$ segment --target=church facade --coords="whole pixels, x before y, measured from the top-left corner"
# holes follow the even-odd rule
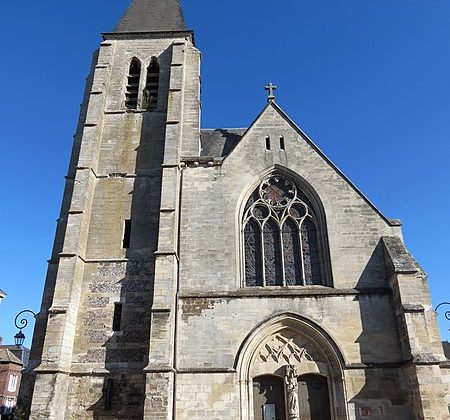
[[[195,46],[193,32],[187,31],[179,1],[134,0],[114,32],[104,34],[89,76],[74,145],[41,308],[35,328],[29,371],[21,395],[29,395],[31,419],[266,420],[422,419],[449,420],[450,364],[444,356],[425,274],[404,246],[400,221],[385,218],[277,105],[271,83],[267,104],[247,129],[201,129],[200,124],[200,52]]]

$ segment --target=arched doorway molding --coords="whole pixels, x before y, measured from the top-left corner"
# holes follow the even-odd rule
[[[243,343],[236,359],[235,366],[239,376],[241,415],[241,420],[254,420],[253,411],[253,378],[262,375],[272,375],[281,377],[285,375],[286,366],[290,365],[296,368],[299,375],[316,374],[327,378],[329,386],[331,414],[333,420],[348,420],[343,368],[345,364],[342,354],[337,344],[326,331],[309,318],[291,313],[283,313],[275,316],[261,324],[252,331]]]

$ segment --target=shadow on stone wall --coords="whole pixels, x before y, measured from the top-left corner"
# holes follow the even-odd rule
[[[358,379],[352,384],[356,389],[358,382],[363,384],[359,391],[350,401],[354,406],[356,419],[366,419],[369,412],[372,419],[384,418],[407,419],[411,418],[408,400],[408,392],[403,370],[401,366],[402,360],[401,348],[395,314],[394,302],[389,283],[384,254],[384,245],[381,240],[376,245],[370,258],[358,282],[356,289],[362,291],[372,289],[370,293],[364,293],[354,298],[359,302],[362,330],[357,340],[360,348],[361,364],[350,366],[354,369],[350,372],[352,376],[359,375]]]
[[[165,130],[167,115],[166,105],[168,100],[169,74],[161,72],[159,102],[162,106],[156,111],[142,113],[142,126],[140,143],[136,151],[136,176],[132,192],[131,217],[132,221],[130,247],[127,252],[127,261],[124,275],[120,282],[120,301],[122,305],[121,330],[115,333],[104,345],[106,349],[106,358],[105,367],[109,374],[103,378],[102,391],[103,396],[87,410],[92,412],[95,419],[143,419],[146,382],[146,375],[144,370],[148,363],[150,332],[150,310],[152,306],[155,268],[155,252],[158,248],[162,178],[162,166],[164,158]],[[166,63],[160,68],[170,68],[172,52],[170,48],[159,57],[160,63]],[[132,113],[126,117],[135,118]]]
[[[120,296],[117,302],[122,304],[121,328],[103,345],[106,349],[105,368],[110,374],[105,377],[103,383],[103,397],[88,409],[94,412],[94,418],[109,418],[132,419],[142,418],[145,394],[145,376],[144,369],[148,363],[150,331],[150,309],[152,305],[155,266],[154,253],[158,247],[159,214],[161,195],[162,165],[164,145],[164,133],[161,129],[161,123],[165,121],[165,114],[154,112],[147,112],[143,114],[141,141],[137,149],[136,174],[132,192],[131,217],[132,223],[130,245],[126,256],[128,260],[123,277],[119,282]],[[108,393],[111,404],[108,408],[106,398]],[[135,118],[130,113],[129,118]]]

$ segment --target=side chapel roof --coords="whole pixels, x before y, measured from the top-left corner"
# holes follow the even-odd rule
[[[224,157],[230,154],[231,152],[239,142],[247,130],[247,128],[219,128],[215,129],[202,129],[200,134],[201,146],[201,156],[216,157]]]
[[[133,0],[131,4],[119,22],[114,30],[115,33],[132,32],[174,32],[187,30],[183,12],[181,7],[180,0]]]

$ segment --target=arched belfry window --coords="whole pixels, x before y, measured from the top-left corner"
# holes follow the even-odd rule
[[[160,72],[160,68],[156,57],[152,57],[149,67],[147,69],[147,74],[146,85],[143,94],[143,108],[150,110],[156,110],[158,103],[159,79]]]
[[[130,65],[129,70],[127,81],[126,90],[126,95],[125,102],[126,108],[131,109],[137,109],[138,98],[139,86],[141,70],[141,63],[138,58],[133,58]]]
[[[311,203],[298,187],[295,182],[282,175],[272,175],[262,181],[251,196],[246,205],[243,220],[243,238],[245,286],[282,286],[305,285],[320,285],[325,284],[323,264],[323,251],[321,247],[319,220]]]

